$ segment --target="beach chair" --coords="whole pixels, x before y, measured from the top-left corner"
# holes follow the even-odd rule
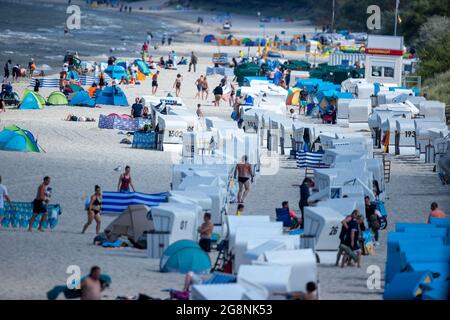
[[[412,272],[423,271],[428,271],[432,273],[433,279],[435,281],[447,281],[450,275],[450,262],[446,261],[447,262],[430,262],[432,263],[424,262],[413,262],[409,263],[407,267],[408,271]]]
[[[391,281],[394,275],[402,271],[402,260],[400,254],[400,243],[404,247],[408,245],[414,250],[420,248],[425,249],[434,247],[443,246],[444,243],[442,238],[432,238],[427,235],[416,235],[401,233],[390,233],[388,236],[387,258],[385,272],[385,282],[388,283]],[[403,265],[403,269],[406,267]]]
[[[423,284],[422,287],[423,289],[422,300],[448,300],[450,291],[450,283],[447,279],[447,281],[437,282],[434,281],[430,283]]]
[[[432,224],[411,223],[410,223],[396,223],[396,226],[395,231],[398,232],[403,232],[408,229],[431,229],[436,228],[436,226]]]
[[[283,223],[283,227],[290,227],[292,223],[291,224],[291,219],[289,215],[289,209],[287,208],[277,208],[276,211],[276,221],[278,221]]]
[[[390,284],[386,286],[383,295],[383,299],[388,300],[418,300],[423,292],[422,284],[429,283],[432,281],[431,273],[424,271],[419,272],[409,272],[397,274],[392,280]]]

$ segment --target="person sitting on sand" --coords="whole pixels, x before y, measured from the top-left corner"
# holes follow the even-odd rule
[[[306,293],[304,292],[289,292],[291,293],[283,292],[274,292],[273,295],[276,296],[285,296],[287,300],[318,300],[317,287],[316,283],[314,282],[308,282],[306,285]]]
[[[240,203],[241,204],[238,204],[236,212],[236,216],[240,216],[244,214],[245,208],[245,206],[244,205]]]
[[[94,81],[91,86],[91,87],[88,88],[88,93],[91,98],[95,98],[96,93],[97,89],[97,85]]]
[[[165,68],[166,64],[163,57],[160,57],[159,65],[161,68]]]
[[[289,208],[289,204],[288,201],[283,201],[282,204],[282,208],[287,209],[288,209],[288,213],[291,221],[291,229],[294,229],[299,227],[300,225],[300,220],[296,213],[295,212]]]
[[[120,85],[124,85],[128,84],[128,79],[124,76],[122,76],[121,79],[118,84]],[[117,79],[113,79],[116,81],[117,81]]]
[[[28,231],[31,232],[34,223],[36,218],[39,214],[42,214],[38,229],[40,231],[44,231],[42,226],[47,217],[48,213],[48,204],[50,200],[51,194],[51,188],[49,187],[50,181],[50,176],[45,176],[42,183],[39,185],[36,197],[33,202],[33,213],[30,219]]]
[[[127,165],[125,168],[125,172],[120,175],[119,179],[118,188],[118,192],[121,192],[126,193],[130,192],[130,186],[132,189],[134,193],[135,191],[135,189],[133,185],[131,176],[130,171],[131,171],[130,166]]]
[[[96,185],[94,194],[90,196],[90,201],[88,209],[87,208],[88,219],[82,230],[83,235],[94,219],[96,222],[96,234],[99,234],[101,225],[101,219],[100,217],[102,201],[102,194],[100,186]]]
[[[89,276],[84,279],[81,283],[81,300],[101,300],[101,292],[105,289],[102,286],[100,281],[101,271],[100,267],[96,266],[92,266]]]
[[[150,115],[149,108],[145,106],[143,109],[142,116],[145,119],[149,119],[150,117]]]
[[[447,216],[442,210],[438,208],[438,204],[436,202],[432,202],[430,210],[431,209],[430,213],[428,217],[427,223],[430,223],[432,217],[433,218],[446,218]]]

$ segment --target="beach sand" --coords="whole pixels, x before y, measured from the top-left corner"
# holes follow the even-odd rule
[[[129,113],[129,108],[106,106],[94,109],[78,107],[54,106],[39,110],[8,110],[0,115],[0,127],[15,124],[34,133],[45,152],[39,153],[20,153],[0,151],[0,173],[13,201],[32,201],[43,176],[48,175],[52,177],[53,197],[52,202],[61,204],[63,211],[57,227],[53,230],[42,233],[0,228],[0,239],[3,245],[0,251],[0,271],[2,282],[0,289],[0,299],[46,299],[46,292],[54,286],[65,284],[67,277],[66,270],[69,265],[79,265],[84,276],[92,265],[99,265],[104,272],[112,276],[112,287],[105,291],[106,299],[143,293],[154,297],[167,298],[168,294],[160,289],[169,288],[182,289],[184,276],[179,274],[159,272],[159,260],[146,258],[146,252],[130,248],[106,249],[92,245],[95,228],[93,224],[84,236],[80,233],[85,220],[84,201],[93,191],[94,184],[98,184],[105,190],[115,190],[119,173],[113,170],[119,166],[131,165],[136,190],[148,193],[169,191],[171,179],[171,154],[163,152],[133,149],[128,145],[118,144],[123,137],[117,130],[99,130],[96,123],[67,122],[62,120],[68,113],[98,118],[99,114],[120,113]],[[449,187],[441,185],[439,179],[430,166],[409,157],[392,158],[391,182],[387,185],[389,198],[386,203],[389,214],[389,230],[393,229],[395,221],[425,222],[431,201],[437,201],[443,209],[448,211],[450,207]],[[383,271],[385,262],[387,231],[383,231],[380,238],[381,245],[373,256],[363,257],[363,266],[360,270],[353,267],[343,269],[319,265],[320,293],[322,299],[380,299],[382,290],[367,290],[367,265],[378,265]],[[282,156],[280,160],[280,168],[277,176],[259,176],[246,202],[247,214],[274,214],[275,208],[280,206],[282,200],[288,200],[295,210],[299,199],[298,186],[304,176],[304,171],[295,168],[295,162]],[[183,74],[184,79],[181,96],[186,104],[194,110],[197,103],[202,103],[205,116],[214,115],[228,120],[231,110],[224,102],[220,108],[212,107],[211,98],[206,103],[195,99],[195,79],[211,65],[211,55],[218,48],[201,43],[180,44],[176,42],[173,47],[180,57],[194,50],[200,58],[197,73],[187,73],[187,66],[179,66],[177,71],[161,70],[159,95],[170,93],[177,73]],[[233,19],[233,28],[255,37],[258,32],[256,17],[237,18]],[[140,85],[123,87],[130,103],[138,96],[151,94],[150,80]],[[198,16],[197,12],[191,13],[168,11],[162,14],[179,23],[196,27],[191,21]],[[303,32],[297,24],[285,24],[282,28],[294,32]],[[215,75],[209,79],[211,89],[218,84],[220,77]],[[233,55],[237,55],[239,47],[220,48]],[[168,52],[169,48],[165,46],[153,55],[157,57]],[[21,96],[26,84],[21,83],[14,86]],[[106,226],[114,218],[104,216],[102,226]],[[42,93],[47,97],[52,90],[43,88]],[[230,212],[234,213],[235,205],[230,205]],[[305,32],[312,29],[306,25]]]

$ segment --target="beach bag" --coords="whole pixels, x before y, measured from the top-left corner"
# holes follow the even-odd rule
[[[379,219],[379,218],[376,214],[372,214],[369,218],[369,225],[372,230],[375,231],[379,230],[381,226]]]

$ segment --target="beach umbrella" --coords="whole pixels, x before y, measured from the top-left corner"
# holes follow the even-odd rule
[[[286,102],[287,105],[299,105],[300,95],[300,94],[302,90],[297,88],[295,88],[290,90],[289,89],[290,93],[289,92],[288,95]]]
[[[46,64],[41,64],[43,65],[39,65],[36,69],[38,71],[52,71],[53,69],[53,68]]]

